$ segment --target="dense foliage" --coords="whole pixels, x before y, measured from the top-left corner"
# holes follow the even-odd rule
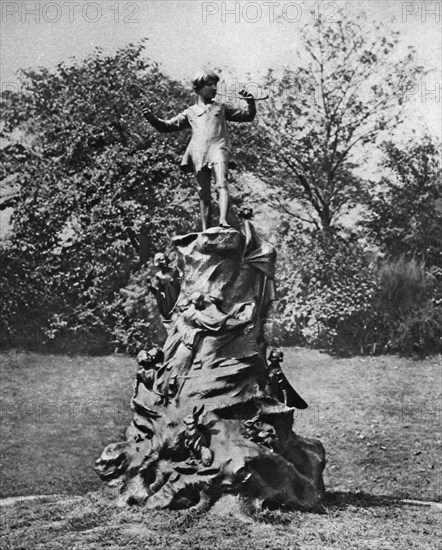
[[[273,344],[292,344],[329,350],[340,353],[375,353],[391,351],[409,354],[423,354],[441,351],[442,317],[442,287],[440,274],[413,259],[409,260],[402,257],[397,260],[373,259],[354,236],[336,236],[332,242],[327,242],[317,233],[306,239],[305,234],[287,237],[280,251],[277,276],[279,293],[274,318]]]
[[[409,142],[406,147],[400,148],[391,143],[384,144],[383,178],[378,186],[373,187],[368,199],[368,210],[364,226],[368,233],[368,237],[378,245],[384,254],[384,260],[378,268],[379,288],[373,308],[376,313],[376,328],[384,337],[389,348],[409,353],[416,352],[441,351],[442,337],[442,192],[440,158],[441,153],[440,144],[426,136],[421,142]]]
[[[179,137],[169,136],[167,140],[149,128],[140,115],[141,104],[146,93],[157,95],[165,115],[180,110],[191,98],[180,84],[166,77],[142,55],[143,47],[131,45],[108,57],[97,51],[84,61],[68,65],[60,64],[55,71],[41,70],[23,72],[21,91],[3,93],[3,118],[2,136],[6,144],[0,151],[2,159],[2,180],[19,187],[8,244],[3,248],[2,295],[3,316],[2,337],[15,340],[32,335],[35,342],[48,341],[61,337],[72,346],[81,344],[92,349],[106,347],[114,341],[126,344],[123,327],[137,325],[139,338],[148,336],[151,327],[145,306],[135,315],[127,293],[121,291],[147,270],[146,262],[155,252],[169,246],[168,236],[181,231],[188,231],[195,223],[196,201],[190,180],[182,178],[177,167],[183,146]],[[146,286],[137,289],[141,302],[146,299]]]
[[[367,330],[372,314],[372,304],[376,289],[376,278],[363,250],[354,235],[344,237],[336,234],[332,240],[325,240],[320,232],[314,230],[309,236],[304,233],[291,233],[285,238],[278,270],[279,293],[280,297],[277,307],[281,324],[277,337],[284,343],[295,343],[309,347],[316,347],[341,351],[355,350],[364,352],[371,336]]]
[[[407,147],[400,148],[392,143],[385,143],[384,148],[383,176],[379,186],[373,187],[368,199],[368,214],[364,225],[368,229],[370,239],[377,243],[392,258],[404,257],[423,261],[429,267],[437,267],[442,271],[442,191],[440,157],[441,153],[440,148],[436,142],[428,137],[420,143],[409,143]]]

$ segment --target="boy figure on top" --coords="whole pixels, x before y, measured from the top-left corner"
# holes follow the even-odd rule
[[[153,105],[143,107],[143,113],[148,122],[160,132],[173,132],[192,128],[192,137],[181,163],[181,169],[185,171],[194,171],[199,187],[199,191],[202,226],[203,232],[210,227],[212,219],[211,196],[211,181],[213,173],[218,192],[220,215],[219,225],[224,228],[228,228],[227,216],[229,207],[229,194],[227,181],[228,169],[236,167],[233,157],[228,131],[227,122],[251,122],[256,116],[255,97],[243,90],[239,94],[247,103],[247,107],[243,109],[233,105],[216,102],[217,88],[219,77],[213,70],[203,70],[196,74],[192,80],[193,87],[197,95],[196,104],[188,108],[170,120],[163,120],[155,116],[152,111]]]

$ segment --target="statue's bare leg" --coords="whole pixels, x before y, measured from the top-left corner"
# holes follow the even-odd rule
[[[214,169],[216,185],[218,190],[219,202],[220,215],[219,224],[221,226],[228,226],[227,218],[229,207],[229,194],[227,180],[228,169],[228,165],[225,161],[214,165]]]
[[[211,226],[212,218],[211,195],[211,171],[208,167],[203,167],[196,175],[196,177],[199,187],[200,206],[202,226],[203,231],[207,230]]]

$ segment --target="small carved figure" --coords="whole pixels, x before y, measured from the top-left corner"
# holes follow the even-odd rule
[[[158,374],[161,369],[164,358],[164,353],[159,347],[154,347],[148,351],[142,349],[137,356],[137,361],[141,368],[137,371],[136,386],[137,388],[139,383],[143,383],[146,389],[153,391],[157,390]]]
[[[264,446],[272,450],[277,436],[274,427],[261,421],[259,412],[256,416],[249,420],[244,421],[244,425],[246,429],[247,437],[253,442]]]
[[[166,397],[167,395],[167,401],[168,401],[176,396],[179,388],[178,379],[176,375],[170,377],[167,382],[167,392]]]
[[[174,320],[164,347],[165,357],[165,365],[168,378],[177,377],[181,378],[186,375],[192,363],[196,348],[198,344],[199,336],[203,327],[195,321],[199,312],[204,306],[204,296],[200,293],[195,293],[189,298],[184,298],[178,302],[177,307],[179,314]]]
[[[154,264],[161,269],[155,274],[155,280],[149,285],[149,289],[155,297],[160,313],[165,320],[170,320],[174,308],[177,302],[181,287],[182,274],[177,267],[170,267],[170,259],[163,253],[157,253],[154,257]]]
[[[202,226],[203,232],[210,227],[212,218],[211,193],[211,186],[212,174],[214,175],[219,197],[220,219],[218,224],[222,227],[229,227],[227,220],[229,204],[229,194],[227,181],[228,169],[236,166],[232,157],[230,140],[228,132],[227,122],[251,122],[255,118],[256,112],[255,98],[245,90],[239,91],[240,97],[246,101],[248,106],[244,109],[227,103],[218,103],[215,99],[219,77],[213,70],[204,70],[197,73],[192,80],[193,87],[197,95],[196,104],[188,108],[170,120],[163,120],[154,115],[152,111],[154,105],[144,106],[143,111],[144,116],[149,123],[160,132],[169,133],[192,128],[192,137],[182,160],[181,169],[195,172],[199,190]]]
[[[253,239],[253,233],[252,229],[253,227],[251,221],[254,217],[254,213],[252,208],[247,206],[243,206],[239,208],[237,213],[239,218],[242,220],[243,226],[243,231],[246,237],[246,248],[252,243]]]
[[[282,370],[281,366],[284,356],[283,352],[277,349],[273,349],[270,353],[268,358],[269,364],[269,374],[268,374],[271,393],[280,401],[289,407],[294,407],[298,409],[304,409],[308,407],[308,405],[290,384]]]
[[[250,207],[245,205],[239,208],[237,213],[239,218],[243,219],[244,220],[249,220],[253,219],[254,215],[253,209]]]
[[[144,350],[140,351],[137,356],[137,361],[140,366],[144,368],[149,369],[151,365],[158,365],[164,361],[164,354],[161,348],[155,346],[148,351]]]
[[[194,299],[195,307],[199,312],[194,312],[192,316],[192,321],[206,330],[212,332],[216,332],[224,330],[230,330],[244,326],[251,322],[254,312],[254,302],[247,302],[238,304],[232,308],[229,312],[225,313],[223,307],[223,295],[220,290],[214,289],[207,295],[199,294],[197,304]]]
[[[187,464],[195,465],[200,462],[203,466],[207,467],[211,465],[213,461],[213,451],[209,448],[207,439],[204,433],[201,431],[199,423],[199,417],[204,413],[204,404],[199,408],[195,406],[191,415],[188,415],[183,421],[186,426],[184,434],[184,447],[188,450],[189,456],[186,461]]]

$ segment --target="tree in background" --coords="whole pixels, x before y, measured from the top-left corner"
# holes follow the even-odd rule
[[[4,310],[2,331],[3,337],[13,337],[34,330],[36,340],[64,335],[68,338],[81,337],[99,346],[121,336],[138,322],[141,333],[149,334],[144,285],[148,272],[139,270],[154,253],[169,246],[168,236],[194,228],[197,198],[188,180],[182,178],[177,169],[183,145],[175,136],[163,137],[149,130],[141,115],[141,104],[147,92],[160,98],[163,113],[175,113],[191,100],[181,84],[168,78],[143,56],[144,44],[126,46],[113,55],[104,55],[99,49],[83,61],[76,61],[69,65],[62,63],[53,71],[45,69],[23,71],[20,92],[4,92],[2,96],[3,120],[1,132],[6,145],[0,150],[2,183],[19,191],[8,197],[8,206],[15,202],[8,244],[3,246],[2,301]]]
[[[335,351],[358,351],[367,352],[392,351],[409,354],[437,352],[441,350],[442,318],[442,271],[441,267],[442,243],[442,193],[440,179],[439,146],[429,137],[419,143],[411,142],[404,149],[390,143],[384,145],[385,157],[381,166],[384,175],[379,184],[372,184],[366,205],[368,209],[363,225],[366,231],[366,242],[376,246],[379,252],[377,261],[370,260],[356,234],[342,236],[338,234],[331,240],[322,239],[317,229],[308,237],[306,231],[287,223],[282,246],[283,253],[280,262],[280,300],[278,308],[282,321],[279,336],[287,342],[331,349]]]
[[[375,322],[378,333],[383,335],[389,348],[407,353],[437,351],[441,350],[442,318],[442,195],[440,157],[440,144],[427,137],[419,142],[411,141],[402,148],[390,142],[383,145],[384,156],[382,167],[383,176],[378,186],[372,186],[367,201],[368,210],[364,224],[369,239],[376,244],[384,255],[378,269],[378,289],[373,307],[376,313]]]
[[[427,137],[420,142],[409,142],[407,146],[401,148],[390,142],[384,144],[383,176],[379,184],[371,187],[367,203],[369,209],[364,224],[370,239],[375,242],[390,259],[406,258],[424,262],[428,268],[434,266],[442,270],[442,192],[440,159],[441,151],[440,144]]]
[[[280,295],[279,312],[287,342],[331,349],[376,350],[413,350],[415,341],[421,350],[436,347],[434,324],[424,322],[430,329],[406,331],[401,329],[416,312],[412,307],[392,315],[381,306],[387,281],[385,271],[378,271],[357,239],[340,226],[340,217],[356,206],[366,207],[370,182],[359,178],[355,169],[366,162],[386,132],[395,128],[402,121],[404,98],[423,71],[415,63],[413,49],[398,57],[399,34],[380,24],[367,22],[366,17],[341,12],[339,23],[320,20],[305,29],[301,40],[306,50],[297,68],[286,66],[281,76],[270,70],[264,88],[271,98],[261,109],[260,120],[265,119],[259,143],[261,147],[260,177],[270,188],[270,200],[289,220],[281,246],[284,252],[279,264]],[[432,292],[426,276],[418,276],[418,269],[409,268],[404,272],[416,275],[413,284],[425,298]],[[426,191],[422,190],[422,205],[427,201]],[[398,221],[392,219],[391,234],[398,228],[392,229]],[[402,281],[404,270],[399,269],[397,275]]]
[[[407,54],[400,59],[395,56],[399,38],[397,33],[377,23],[369,23],[364,15],[354,16],[342,11],[338,22],[326,22],[319,18],[313,26],[306,27],[302,37],[306,61],[301,60],[299,67],[286,66],[280,78],[270,69],[264,87],[269,90],[270,99],[263,108],[266,112],[260,114],[265,130],[262,139],[261,177],[273,188],[272,199],[279,208],[292,217],[315,226],[328,236],[342,214],[360,200],[364,193],[363,181],[354,175],[355,164],[365,161],[366,146],[375,142],[383,131],[391,129],[400,122],[404,96],[423,70],[414,64],[414,51],[410,48]]]

